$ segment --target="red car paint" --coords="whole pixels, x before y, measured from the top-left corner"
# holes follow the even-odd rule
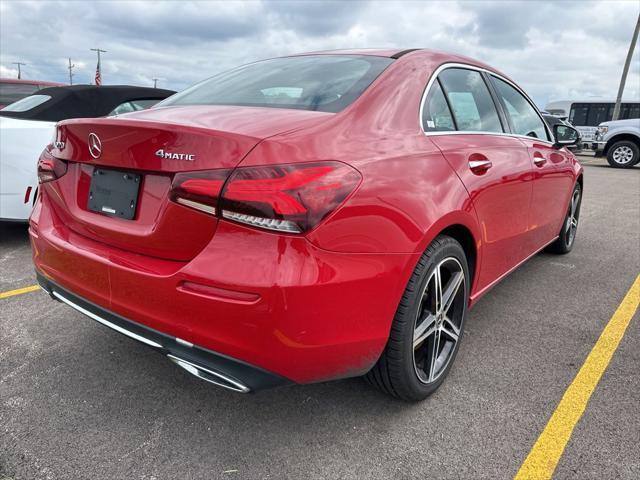
[[[58,141],[64,142],[64,150],[48,147],[51,155],[68,163],[66,175],[44,184],[29,223],[35,264],[40,272],[87,300],[157,330],[302,383],[359,375],[372,368],[385,346],[399,300],[420,256],[441,231],[463,232],[473,239],[471,304],[510,271],[557,237],[574,185],[582,171],[572,154],[547,142],[510,135],[486,134],[425,135],[421,129],[419,113],[425,87],[435,69],[448,62],[496,70],[468,58],[421,50],[399,57],[348,107],[337,114],[284,109],[225,106],[161,107],[113,119],[72,120],[59,123]],[[314,162],[342,162],[357,172],[360,179],[350,195],[318,225],[301,234],[273,232],[203,213],[168,200],[172,182],[178,172]],[[100,215],[87,209],[88,186],[95,165],[126,169],[144,173],[136,217],[132,221]],[[153,156],[159,146],[195,153],[195,162],[182,162]],[[88,154],[87,137],[93,131],[101,137],[103,155],[95,160]],[[489,158],[494,166],[480,175],[469,170],[468,161]],[[348,54],[393,56],[397,51],[355,51]],[[541,155],[547,160],[539,166],[533,159]]]

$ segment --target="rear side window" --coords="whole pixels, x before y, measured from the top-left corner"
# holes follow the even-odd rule
[[[456,130],[452,115],[439,82],[437,79],[433,86],[428,93],[423,109],[422,118],[422,122],[424,131],[452,131]]]
[[[458,130],[463,131],[496,132],[503,132],[503,130],[495,105],[481,74],[476,71],[457,68],[451,68],[443,71],[438,77],[452,110]]]
[[[496,88],[497,94],[502,102],[508,116],[510,117],[513,128],[513,133],[520,135],[527,136],[544,140],[549,140],[545,124],[536,110],[520,92],[508,83],[496,77],[491,76],[493,82]]]
[[[47,95],[31,95],[21,99],[7,106],[2,109],[3,111],[20,112],[24,112],[41,105],[47,101],[52,98]]]
[[[393,62],[391,58],[371,56],[329,55],[308,55],[272,59],[250,64],[215,76],[165,100],[160,106],[179,105],[231,105],[297,109],[330,112],[339,112],[361,95],[364,91],[383,70]]]

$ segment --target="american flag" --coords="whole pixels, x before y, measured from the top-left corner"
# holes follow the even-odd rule
[[[100,61],[98,59],[95,76],[95,85],[100,86],[102,82],[101,77],[100,65]]]

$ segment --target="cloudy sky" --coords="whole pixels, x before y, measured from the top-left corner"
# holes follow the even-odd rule
[[[149,1],[32,1],[0,0],[0,77],[16,77],[17,71],[11,62],[24,61],[23,77],[68,82],[67,58],[71,57],[75,67],[74,83],[89,83],[95,72],[95,54],[90,48],[99,47],[108,51],[104,56],[102,68],[103,84],[153,85],[153,77],[160,78],[159,86],[178,90],[220,71],[258,59],[312,50],[355,47],[424,47],[459,53],[480,59],[502,70],[521,84],[542,108],[548,100],[596,96],[615,98],[620,75],[640,6],[638,0],[598,1],[457,1],[435,2],[401,1]],[[624,97],[640,99],[640,47],[636,49]]]

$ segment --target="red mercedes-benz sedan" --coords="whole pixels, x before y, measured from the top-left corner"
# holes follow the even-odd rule
[[[307,383],[362,375],[385,392],[407,400],[423,399],[444,380],[458,351],[468,308],[507,274],[544,247],[561,254],[571,250],[576,235],[582,188],[582,169],[566,146],[578,141],[577,131],[563,124],[550,131],[530,98],[505,75],[470,58],[424,50],[350,50],[305,54],[257,62],[218,75],[173,96],[149,110],[112,118],[68,120],[58,124],[56,136],[39,159],[40,194],[30,219],[30,232],[39,283],[50,295],[103,324],[161,352],[187,371],[210,382],[242,393],[290,383]]]

